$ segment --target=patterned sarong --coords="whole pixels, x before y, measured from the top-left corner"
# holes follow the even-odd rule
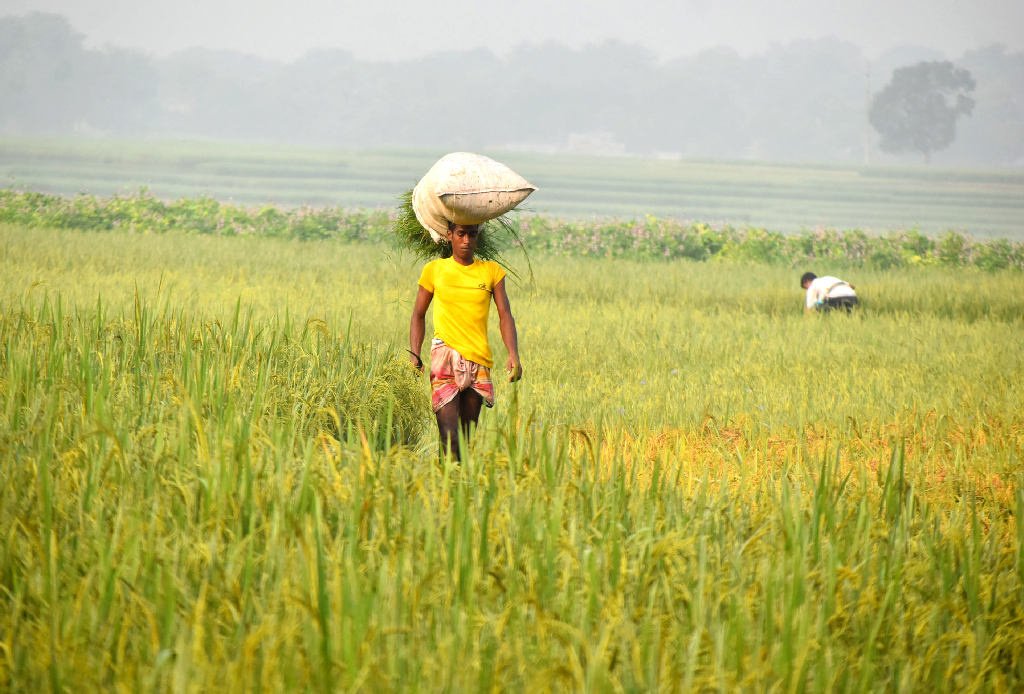
[[[494,391],[488,368],[466,359],[455,350],[447,346],[442,340],[435,338],[432,342],[430,357],[430,379],[432,394],[432,410],[436,413],[445,405],[452,401],[457,394],[469,388],[480,394],[488,407],[494,407]]]

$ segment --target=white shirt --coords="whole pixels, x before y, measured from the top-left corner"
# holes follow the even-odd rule
[[[811,309],[815,307],[818,301],[823,301],[829,298],[856,297],[856,295],[852,287],[838,279],[831,276],[817,277],[807,288],[806,297],[806,308]]]

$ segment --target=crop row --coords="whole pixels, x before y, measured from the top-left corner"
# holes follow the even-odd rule
[[[976,267],[985,270],[1024,269],[1024,243],[1003,239],[979,240],[952,230],[934,239],[913,228],[876,236],[859,230],[837,230],[821,227],[792,235],[755,227],[738,227],[647,216],[637,220],[566,221],[541,215],[522,215],[515,219],[523,242],[531,253],[542,255],[661,260],[717,260],[797,266],[824,261],[832,265],[883,269],[916,266]],[[304,206],[288,210],[274,205],[246,206],[222,203],[210,197],[184,198],[166,203],[144,190],[105,198],[87,195],[70,198],[35,192],[0,190],[0,222],[34,228],[65,228],[92,231],[123,230],[136,233],[184,232],[200,234],[241,235],[349,242],[396,243],[391,231],[394,214],[391,210]]]
[[[1024,634],[1021,630],[1024,566],[1018,425],[994,420],[965,429],[944,420],[912,428],[907,443],[838,430],[827,442],[811,427],[768,438],[761,427],[744,432],[710,426],[659,446],[628,446],[614,429],[539,426],[510,406],[472,441],[462,466],[437,460],[432,441],[418,447],[412,428],[427,404],[413,397],[409,364],[392,350],[354,347],[317,322],[253,316],[241,310],[218,317],[137,302],[132,311],[74,308],[49,300],[33,305],[12,301],[0,313],[0,633],[4,634],[0,691],[62,691],[72,683],[86,691],[527,691],[725,691],[748,692],[1020,691],[1024,677]]]

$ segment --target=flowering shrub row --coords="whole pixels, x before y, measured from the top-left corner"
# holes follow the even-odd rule
[[[92,231],[123,230],[134,233],[159,233],[174,230],[203,234],[240,235],[256,235],[314,240],[336,239],[348,242],[377,240],[388,230],[389,218],[386,211],[350,210],[335,207],[315,208],[306,206],[286,211],[274,205],[244,207],[223,203],[209,197],[185,198],[165,203],[142,189],[134,193],[103,198],[87,195],[66,198],[42,193],[0,190],[0,222],[31,227],[65,228]]]
[[[972,266],[987,270],[1024,269],[1024,243],[1002,239],[982,241],[951,231],[934,239],[912,229],[875,236],[858,230],[839,231],[823,228],[786,235],[753,227],[718,226],[648,216],[636,221],[573,222],[532,215],[518,218],[521,237],[529,252],[539,255],[662,260],[682,259],[751,262],[797,266],[823,261],[834,266],[904,267],[917,265]],[[272,205],[246,207],[222,203],[210,198],[186,198],[166,203],[143,191],[103,198],[85,195],[70,198],[31,192],[0,190],[0,222],[31,227],[69,228],[96,231],[124,230],[140,234],[175,230],[204,234],[256,235],[313,240],[394,242],[390,232],[391,214],[383,210],[347,210],[339,207],[282,209]]]
[[[982,241],[951,231],[936,238],[928,237],[914,229],[875,235],[858,230],[839,231],[822,227],[794,234],[785,234],[754,227],[737,228],[729,226],[646,217],[639,221],[576,223],[537,217],[522,220],[522,233],[526,246],[537,253],[571,256],[617,257],[639,259],[677,259],[737,261],[798,266],[822,260],[833,266],[865,266],[883,269],[897,267],[939,265],[954,267],[973,266],[988,270],[1011,269],[1024,270],[1024,243],[999,239]]]

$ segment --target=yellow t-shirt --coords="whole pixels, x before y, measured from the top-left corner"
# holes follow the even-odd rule
[[[463,266],[451,258],[433,260],[425,264],[418,284],[433,294],[435,336],[460,353],[464,358],[490,368],[494,365],[487,337],[488,317],[494,286],[506,276],[505,271],[495,262],[475,259],[471,266]]]

